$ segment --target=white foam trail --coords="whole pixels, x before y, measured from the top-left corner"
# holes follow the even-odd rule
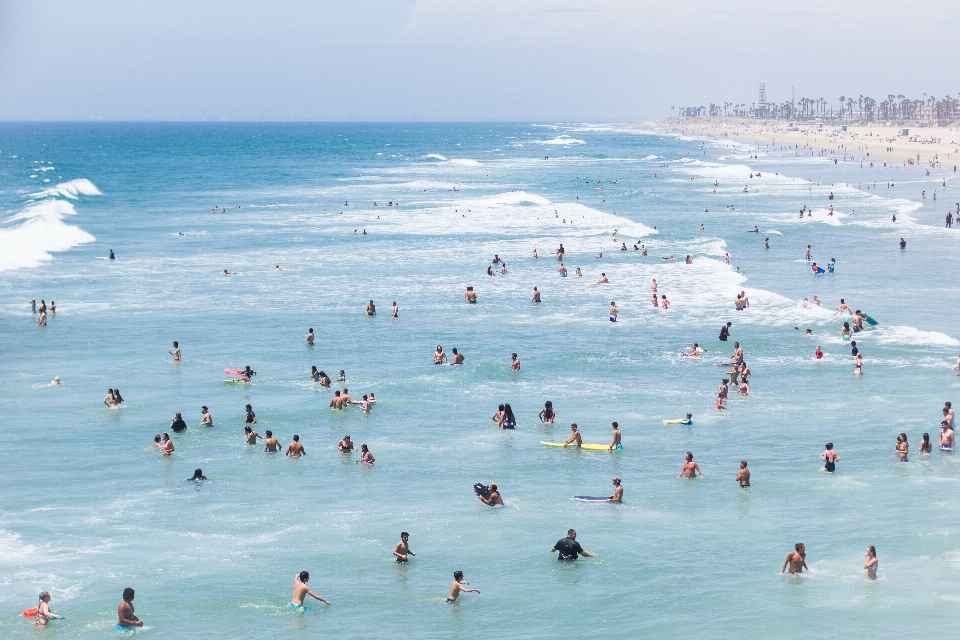
[[[7,219],[0,229],[0,272],[14,269],[34,267],[52,259],[51,252],[64,251],[80,244],[96,241],[93,236],[76,226],[66,224],[63,218],[77,214],[71,202],[52,198],[59,195],[74,199],[81,195],[100,195],[100,191],[87,179],[77,179],[31,195],[34,200],[48,198],[30,204],[19,213]]]
[[[555,146],[560,145],[586,144],[586,142],[582,140],[573,138],[565,134],[562,134],[549,140],[529,140],[528,143],[546,145],[551,145]]]
[[[434,159],[438,160],[445,161],[448,159],[442,155],[433,153],[431,154],[424,155],[423,158],[428,159]]]
[[[960,345],[960,341],[946,334],[935,331],[925,331],[907,326],[892,326],[886,327],[880,326],[874,333],[879,344],[894,344],[916,346],[955,346]]]
[[[38,199],[61,196],[76,200],[79,195],[92,196],[97,196],[102,194],[93,183],[86,179],[81,178],[58,184],[53,187],[28,195],[29,199]]]
[[[478,167],[482,165],[479,161],[471,159],[452,159],[448,161],[452,164],[465,166]]]

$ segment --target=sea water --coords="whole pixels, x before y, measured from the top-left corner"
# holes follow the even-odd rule
[[[35,637],[20,613],[45,589],[66,620],[49,624],[50,637],[110,637],[124,586],[137,589],[134,603],[150,637],[543,637],[890,637],[955,632],[960,616],[959,464],[936,448],[943,401],[957,401],[959,230],[942,228],[959,186],[952,169],[826,159],[805,149],[698,140],[612,126],[347,124],[7,124],[0,126],[0,333],[3,422],[0,434],[0,636]],[[246,403],[285,446],[298,433],[308,455],[298,461],[243,443]],[[309,378],[311,364],[335,378],[343,368],[351,397],[376,393],[373,412],[328,410],[332,393]],[[753,373],[749,398],[732,393],[725,412],[712,408],[736,339]],[[841,298],[880,322],[854,338],[865,357],[858,377],[835,310]],[[609,443],[612,420],[620,423],[625,447],[616,453],[542,447],[540,441],[563,441],[576,421],[586,442]],[[308,569],[312,588],[334,603],[302,614],[287,607],[294,575]],[[571,528],[594,558],[559,564],[549,549]],[[190,425],[167,458],[150,445],[178,410]],[[782,560],[798,541],[806,543],[809,574],[781,577]],[[506,508],[486,508],[470,490],[473,483],[498,482]],[[609,495],[614,475],[623,477],[623,505],[580,503],[573,495]],[[373,467],[335,449],[347,433],[377,456]],[[438,344],[465,353],[464,367],[435,366],[430,356]],[[455,569],[480,591],[443,604]],[[515,409],[517,430],[501,432],[489,418],[504,401]],[[251,385],[224,384],[224,369],[249,365],[258,372]],[[38,328],[27,301],[56,300],[57,314]],[[829,440],[841,456],[836,475],[821,473],[819,455]],[[866,581],[861,567],[868,544],[879,551],[879,581]],[[416,557],[398,566],[390,551],[405,530]],[[676,478],[688,450],[705,473],[701,481]],[[807,244],[820,266],[836,258],[836,273],[814,276],[803,255]],[[893,447],[900,431],[910,436],[910,462],[899,463]],[[752,487],[742,490],[733,479],[742,458],[753,472]],[[536,414],[547,399],[557,408],[557,424],[541,425]],[[673,305],[665,311],[650,303],[652,278]],[[554,252],[562,241],[570,276],[560,279]],[[507,262],[507,275],[485,275],[495,253]],[[110,410],[100,400],[118,386],[126,402]],[[932,435],[934,455],[915,455],[923,431]],[[677,355],[695,341],[709,353],[701,360]],[[198,427],[201,405],[209,406],[216,426]],[[733,298],[744,289],[751,307],[736,313]],[[719,328],[732,321],[731,342],[718,341]],[[478,305],[463,303],[467,285],[478,291]],[[663,425],[690,412],[694,426]],[[198,467],[210,479],[200,484],[185,481]],[[611,299],[621,308],[617,324],[607,320]],[[176,339],[184,355],[178,365],[168,353]],[[802,309],[816,294],[824,308]],[[605,272],[611,284],[588,287]]]

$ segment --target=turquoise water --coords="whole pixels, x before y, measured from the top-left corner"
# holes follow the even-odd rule
[[[0,126],[0,348],[7,368],[0,385],[6,416],[0,438],[0,636],[33,637],[37,632],[18,614],[49,589],[53,611],[68,616],[41,633],[72,638],[111,635],[123,587],[136,588],[136,610],[151,637],[513,637],[809,637],[811,633],[887,637],[953,631],[958,623],[960,466],[953,455],[913,456],[924,430],[936,441],[943,402],[956,399],[958,232],[941,228],[958,186],[948,168],[858,166],[765,147],[756,150],[606,127],[503,125],[7,124]],[[722,359],[733,351],[716,336],[728,320],[753,372],[750,398],[731,396],[727,412],[713,411]],[[331,394],[308,378],[311,364],[332,375],[344,368],[351,396],[374,392],[379,401],[371,413],[328,411]],[[298,433],[308,455],[300,460],[268,455],[242,441],[246,403],[285,445]],[[833,310],[841,297],[881,322],[856,338],[866,358],[858,378]],[[623,428],[624,450],[615,454],[541,447],[539,441],[564,439],[577,421],[586,442],[609,442],[613,419]],[[333,602],[303,614],[287,608],[293,575],[309,569],[313,589]],[[548,549],[571,527],[595,558],[559,565]],[[171,458],[161,458],[150,445],[178,410],[189,423]],[[778,574],[784,558],[798,540],[806,543],[810,573],[791,579]],[[378,462],[366,468],[334,448],[344,433],[369,446]],[[624,478],[624,505],[575,503],[573,495],[607,495],[614,475]],[[475,499],[471,484],[498,482],[507,508],[491,510]],[[455,569],[482,592],[443,605]],[[464,367],[434,367],[430,356],[437,344],[466,354]],[[249,365],[259,372],[250,386],[223,384],[223,369]],[[499,431],[489,418],[502,402],[513,404],[517,431]],[[38,329],[27,302],[55,299],[58,314]],[[819,474],[819,455],[828,440],[842,456],[836,475]],[[879,550],[880,580],[867,582],[860,565],[867,544]],[[814,277],[802,255],[807,243],[821,265],[836,257],[837,273]],[[404,529],[417,558],[397,566],[390,553]],[[702,481],[676,479],[688,449],[706,474]],[[901,430],[911,439],[911,462],[898,463],[893,442]],[[748,459],[754,486],[742,491],[733,479],[741,459]],[[120,410],[100,404],[107,387],[119,387],[126,401]],[[552,428],[536,420],[544,401],[552,399],[559,418]],[[673,307],[656,311],[649,302],[652,277]],[[552,252],[562,241],[571,277],[560,279]],[[695,341],[711,352],[701,361],[676,355]],[[484,275],[494,253],[507,260],[508,275]],[[747,312],[735,313],[732,299],[744,289],[752,302]],[[216,427],[199,428],[200,405],[209,405]],[[798,302],[817,295],[827,310],[801,309]],[[199,466],[210,480],[199,486],[184,481]],[[694,426],[662,425],[690,410]],[[480,304],[463,304],[464,287],[475,286]],[[606,319],[611,299],[621,308],[618,324]],[[179,365],[167,353],[175,339],[184,351]],[[509,353],[518,352],[523,369],[512,373]],[[309,326],[318,334],[313,349],[303,340]],[[543,292],[540,306],[529,302],[535,285]],[[587,288],[605,272],[612,284]],[[837,216],[825,216],[830,190]],[[371,297],[380,313],[364,316]],[[805,203],[814,217],[795,218]]]

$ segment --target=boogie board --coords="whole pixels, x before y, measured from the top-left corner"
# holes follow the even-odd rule
[[[473,489],[477,495],[486,499],[489,499],[489,487],[480,483],[473,484]]]
[[[662,420],[662,424],[676,424],[691,425],[693,420],[689,420],[685,418],[683,419],[666,419]]]
[[[607,497],[579,496],[574,496],[574,500],[585,502],[607,502]]]
[[[861,314],[865,321],[870,325],[877,325],[878,323],[876,320],[871,317],[867,315]]]
[[[247,382],[243,379],[230,379],[228,380],[226,379],[222,381],[225,383],[244,383]]]
[[[584,443],[578,448],[588,450],[594,450],[598,451],[609,450],[609,445],[597,444],[590,444]],[[540,443],[545,446],[558,447],[564,447],[564,443],[540,441]],[[568,448],[577,449],[577,444],[571,444],[566,446]]]

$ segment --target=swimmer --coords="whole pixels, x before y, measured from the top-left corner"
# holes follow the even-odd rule
[[[319,382],[321,373],[316,367],[315,365],[311,365],[311,371],[310,376],[314,382]]]
[[[339,382],[345,382],[345,370],[340,369],[339,372],[337,380]]]
[[[63,618],[61,616],[53,614],[49,608],[49,604],[51,597],[48,591],[42,591],[39,595],[39,603],[36,612],[34,625],[38,627],[46,625],[49,620],[54,619],[58,620]]]
[[[447,362],[447,356],[443,350],[441,345],[437,345],[436,350],[433,355],[433,360],[435,365],[440,365]]]
[[[248,425],[244,427],[244,435],[246,443],[255,445],[258,438],[263,439],[261,435],[255,431]]]
[[[355,446],[351,439],[351,436],[347,433],[342,440],[338,442],[337,446],[338,450],[342,453],[349,453],[356,450]]]
[[[518,358],[517,353],[511,353],[511,368],[515,371],[519,371],[521,367],[521,364]]]
[[[575,275],[582,278],[583,274],[580,267],[577,267],[575,271]]]
[[[102,402],[109,407],[113,407],[117,406],[117,404],[113,393],[113,389],[108,389],[108,390]]]
[[[123,600],[118,607],[118,621],[116,626],[124,628],[135,627],[142,627],[143,623],[134,613],[134,609],[133,602],[135,595],[134,589],[128,587],[124,589],[122,597]]]
[[[586,557],[597,557],[593,554],[585,551],[576,540],[576,531],[573,529],[569,529],[566,537],[560,540],[551,548],[550,553],[558,552],[558,561],[575,561],[579,555]]]
[[[727,322],[726,325],[722,326],[720,332],[719,336],[719,340],[723,341],[727,341],[730,334],[730,329],[732,325],[732,322]]]
[[[684,477],[692,479],[697,477],[697,473],[702,480],[703,475],[697,463],[693,461],[693,456],[691,452],[686,452],[685,457],[685,462],[678,477]]]
[[[623,488],[621,485],[621,479],[619,476],[615,476],[612,481],[612,483],[615,487],[614,493],[606,498],[606,502],[622,503],[623,492]]]
[[[226,269],[223,270],[223,275],[234,275],[235,273],[236,272],[231,272]]]
[[[305,449],[299,441],[299,435],[293,435],[293,441],[288,446],[285,453],[285,456],[289,456],[293,458],[297,458],[306,455]]]
[[[48,382],[48,386],[57,386],[61,384],[60,378],[58,376],[54,376],[56,377],[49,383]]]
[[[192,477],[187,479],[187,481],[201,482],[208,479],[203,473],[201,468],[197,468],[194,473]]]
[[[607,449],[611,450],[622,450],[621,436],[621,432],[618,425],[618,422],[614,421],[612,424],[613,433],[612,436],[612,442]]]
[[[488,488],[488,495],[486,498],[478,494],[478,498],[485,504],[489,506],[505,506],[500,493],[499,493],[497,483],[491,483]]]
[[[174,416],[171,421],[170,427],[173,432],[179,433],[185,431],[187,428],[186,422],[182,418],[181,412],[176,412]]]
[[[665,294],[661,294],[661,307],[665,310],[669,308],[670,304]]]
[[[575,441],[578,448],[582,445],[582,438],[576,423],[572,423],[570,427],[572,434],[564,443],[563,446],[566,447]]]
[[[538,258],[537,250],[536,247],[533,251],[533,258],[536,259]]]
[[[601,279],[594,283],[591,283],[597,285],[605,283],[609,283],[609,281],[605,273],[600,274],[602,275]]]
[[[496,275],[495,274],[493,271],[492,266],[488,266],[486,274],[487,275],[492,277]]]
[[[836,310],[834,315],[840,314],[845,311],[850,315],[853,315],[853,313],[849,306],[845,302],[845,300],[841,297],[840,303]]]
[[[955,417],[954,412],[952,408],[952,403],[948,401],[947,403],[946,401],[942,410],[943,414],[949,425],[952,430],[956,427],[954,423]]]
[[[315,337],[313,328],[309,328],[308,332],[305,337],[306,341],[308,345],[314,345]]]
[[[343,399],[341,391],[337,390],[339,391],[335,391],[335,396],[331,400],[328,406],[335,410],[341,410],[344,408],[345,400]]]
[[[168,433],[164,433],[162,437],[162,441],[160,449],[163,456],[169,456],[175,451],[175,447]]]
[[[615,301],[611,301],[609,309],[609,318],[610,322],[617,322],[617,318],[619,310],[616,305]]]
[[[955,431],[949,427],[949,425],[946,420],[941,423],[941,431],[939,441],[939,447],[941,451],[947,452],[951,452],[954,450],[955,438]]]
[[[705,352],[704,350],[700,349],[698,343],[694,342],[689,352],[685,351],[681,351],[680,353],[685,356],[692,357],[701,357]]]
[[[198,426],[214,426],[211,415],[209,411],[207,406],[202,406],[201,410],[202,412],[202,418]]]
[[[840,332],[840,337],[845,340],[850,338],[852,332],[850,326],[848,322],[844,322],[843,326]]]
[[[331,384],[331,380],[328,375],[321,371],[319,373],[319,382],[321,386],[326,387],[330,387]]]
[[[409,533],[404,531],[400,535],[400,541],[395,546],[392,553],[396,558],[396,563],[404,563],[408,562],[408,556],[416,556],[416,554],[410,550],[408,543],[409,539]]]
[[[805,568],[809,570],[805,562],[805,545],[802,543],[795,543],[795,552],[791,552],[787,555],[781,571],[783,574],[789,564],[790,569],[789,574],[794,575],[801,574],[803,569]]]
[[[822,309],[822,303],[818,297],[819,296],[814,296],[813,301],[813,305],[817,307],[821,307]]]
[[[930,440],[929,433],[923,433],[921,442],[918,448],[918,452],[922,455],[930,455],[932,452],[932,444]]]
[[[273,453],[278,453],[280,449],[280,444],[277,438],[275,438],[270,430],[266,430],[266,436],[264,452]]]
[[[821,359],[822,359],[824,355],[822,351],[820,346],[818,345],[815,352],[816,359],[820,360]]]
[[[538,415],[541,422],[547,424],[553,424],[556,416],[555,410],[553,408],[552,401],[546,401],[544,406],[541,410]]]
[[[369,413],[371,409],[371,403],[369,399],[367,394],[364,394],[360,403],[362,413]]]
[[[820,458],[824,461],[824,465],[821,469],[822,472],[830,473],[834,473],[836,469],[836,462],[840,461],[840,456],[834,451],[832,442],[828,442],[825,446],[825,450],[821,454]]]
[[[376,316],[376,310],[375,305],[373,300],[371,299],[366,307],[366,316]]]
[[[173,342],[174,351],[168,351],[173,357],[174,362],[181,362],[181,351],[177,341]]]
[[[690,254],[686,255],[685,264],[693,264]]]
[[[812,330],[809,328],[808,327],[805,331],[805,336],[807,336],[812,337],[813,335]]]
[[[855,363],[855,374],[862,374],[863,358],[863,354],[858,352],[856,356]]]
[[[558,273],[559,271],[561,277],[567,277],[567,268],[563,265],[565,264],[561,263],[559,268],[558,269]]]
[[[540,303],[541,301],[541,295],[537,287],[534,287],[533,292],[532,302],[536,303]]]
[[[374,457],[370,452],[366,444],[362,444],[360,448],[361,454],[361,458],[355,462],[361,463],[372,464],[376,461]]]
[[[747,466],[747,461],[741,459],[740,464],[740,469],[737,473],[735,478],[738,482],[741,487],[745,488],[750,487],[750,472]]]
[[[875,546],[867,546],[864,556],[864,563],[863,567],[866,573],[866,577],[871,580],[877,580],[878,561]]]
[[[283,268],[279,265],[275,265],[275,269],[281,271],[286,270]]]
[[[392,306],[391,317],[394,318],[398,318],[399,308],[396,302],[397,301],[393,301]]]
[[[305,596],[309,595],[317,600],[321,601],[329,605],[333,604],[332,603],[313,592],[307,584],[310,577],[308,571],[301,571],[295,578],[291,603],[291,606],[297,608],[303,608]]]
[[[452,365],[461,365],[464,363],[465,357],[461,352],[458,352],[457,348],[453,348],[452,351],[454,357],[453,358],[452,362],[449,363]]]
[[[254,413],[250,404],[245,404],[245,423],[252,425],[257,423],[257,419],[255,413]]]
[[[474,289],[472,286],[468,286],[464,295],[465,301],[470,304],[477,304],[477,295],[474,291]]]
[[[451,584],[449,594],[445,602],[449,604],[455,602],[461,592],[471,592],[480,593],[480,589],[469,589],[465,586],[470,584],[463,579],[463,571],[454,571],[454,579]]]

